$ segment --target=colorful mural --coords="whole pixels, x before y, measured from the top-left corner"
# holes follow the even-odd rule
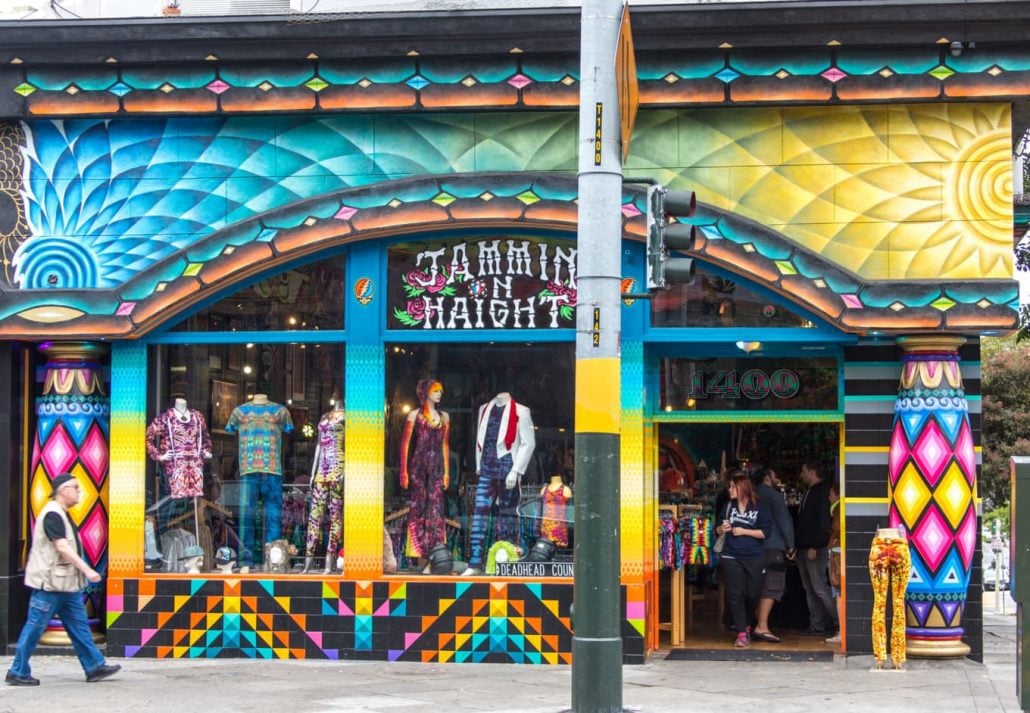
[[[362,659],[438,662],[570,664],[571,660],[571,585],[534,582],[423,582],[282,580],[217,578],[213,579],[131,579],[114,582],[109,599],[108,651],[116,655],[167,658],[216,658],[220,657]]]

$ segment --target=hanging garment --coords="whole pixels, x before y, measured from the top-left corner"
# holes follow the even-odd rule
[[[448,481],[449,439],[449,421],[441,415],[437,423],[432,423],[420,411],[413,422],[407,422],[402,442],[401,461],[401,474],[402,484],[407,480],[410,512],[407,519],[410,542],[410,550],[415,556],[424,557],[436,546],[445,543],[446,537],[444,513],[445,509],[444,491]],[[413,435],[414,447],[409,458],[407,452]]]
[[[479,461],[480,474],[477,483],[469,551],[469,568],[481,569],[485,566],[486,548],[493,542],[500,541],[515,542],[518,535],[518,518],[517,511],[520,495],[520,488],[506,488],[506,478],[513,469],[513,456],[511,450],[501,455],[496,447],[484,448]],[[481,410],[481,416],[485,416],[485,426],[481,425],[484,439],[483,443],[492,444],[496,443],[505,423],[511,424],[511,405],[491,402],[493,406],[487,411]],[[490,514],[495,502],[498,507],[491,543],[487,542]]]
[[[569,489],[564,485],[553,491],[545,487],[542,497],[543,501],[541,531],[541,536],[548,539],[561,547],[566,547],[569,543],[568,511],[572,498],[568,493]]]
[[[212,448],[210,436],[203,415],[195,409],[187,409],[184,415],[173,407],[155,417],[146,430],[146,447],[149,457],[161,464],[171,497],[178,498],[203,496],[203,474],[204,460],[211,457]]]
[[[900,668],[906,659],[906,627],[904,599],[910,572],[911,561],[907,542],[904,538],[891,536],[883,537],[878,534],[872,542],[869,558],[869,566],[874,598],[872,616],[872,645],[877,667],[881,667],[886,658],[886,612],[888,587],[891,588],[892,615],[891,632],[891,659],[895,668]]]

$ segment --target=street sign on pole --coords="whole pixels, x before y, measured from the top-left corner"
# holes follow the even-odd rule
[[[623,163],[627,159],[633,130],[639,105],[639,91],[628,0],[623,7],[615,61],[616,67],[616,79],[621,131],[621,152]]]

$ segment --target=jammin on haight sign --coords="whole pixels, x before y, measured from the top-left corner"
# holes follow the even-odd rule
[[[577,293],[575,244],[567,241],[493,236],[453,240],[401,244],[390,247],[388,255],[390,328],[434,330],[525,329],[574,328]]]

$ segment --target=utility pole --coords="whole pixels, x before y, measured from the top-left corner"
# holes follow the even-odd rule
[[[583,0],[581,20],[581,55],[579,123],[578,233],[575,452],[575,559],[573,624],[572,713],[622,713],[622,651],[620,597],[620,484],[621,377],[620,356],[621,322],[621,210],[622,178],[620,120],[615,64],[623,6],[622,0]]]

